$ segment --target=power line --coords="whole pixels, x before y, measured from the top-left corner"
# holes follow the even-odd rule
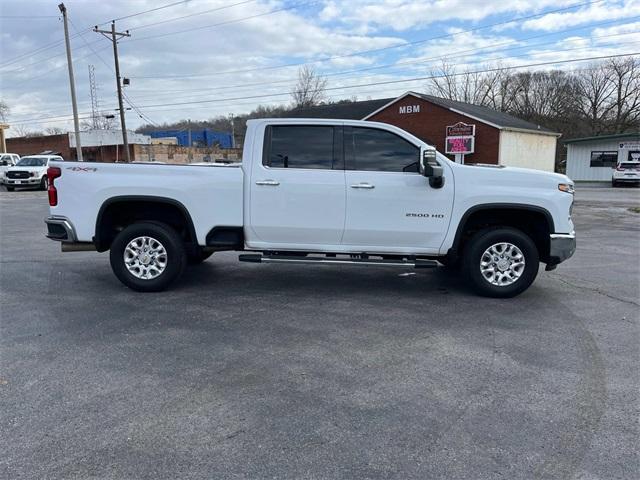
[[[558,60],[517,65],[508,67],[502,67],[490,68],[447,74],[432,75],[401,79],[366,83],[360,84],[326,88],[325,91],[329,91],[344,90],[363,87],[386,85],[391,85],[449,77],[456,77],[464,75],[469,75],[502,71],[522,69],[534,67],[600,60],[640,55],[640,52],[627,52],[629,53],[601,56],[596,56],[574,59]],[[290,96],[290,91],[270,94],[216,99],[184,102],[177,102],[147,105],[143,105],[139,108],[148,108],[168,106],[174,106],[208,104],[228,101],[245,100],[281,96]],[[47,117],[20,121],[15,123],[33,123],[40,120],[46,120]],[[59,121],[69,121],[65,119]]]
[[[108,21],[98,24],[98,26],[106,24],[112,21],[118,21],[153,12],[172,7],[178,5],[182,4],[187,3],[192,0],[183,0],[150,9],[135,13],[113,19],[113,20]]]
[[[142,119],[156,126],[158,125],[157,123],[152,120],[141,111],[131,100],[125,92],[123,92],[123,97],[124,95],[125,100],[134,110],[139,116]]]
[[[226,9],[241,5],[258,1],[259,0],[245,0],[240,2],[225,6],[219,7],[214,8],[186,15],[180,17],[176,17],[165,20],[160,21],[142,25],[131,28],[130,30],[138,30],[167,23],[205,14]]]
[[[0,72],[2,74],[13,74],[22,72],[26,70],[31,67],[36,66],[42,65],[45,61],[49,61],[59,57],[65,56],[67,54],[64,52],[58,54],[50,56],[45,60],[37,60],[28,64],[24,65],[12,70],[7,70]],[[74,39],[78,37],[78,32],[70,37],[70,39]],[[7,65],[0,67],[0,68],[4,68],[9,65]],[[54,46],[62,46],[63,42],[59,45]],[[93,44],[97,43],[95,40]],[[55,67],[51,69],[55,69]]]
[[[238,85],[235,87],[244,88],[252,88],[256,86],[274,85],[277,84],[290,83],[292,80],[282,80],[284,81],[250,84],[244,86]],[[503,59],[503,57],[496,57],[482,60],[476,62],[466,63],[462,66],[477,65],[485,65],[489,62]],[[600,47],[615,47],[636,45],[640,44],[640,41],[632,41],[634,42],[616,43],[598,46]],[[587,50],[593,48],[590,46],[583,46],[570,49],[565,49],[553,53],[557,53],[581,50]],[[213,93],[204,93],[199,95],[188,95],[181,97],[185,99],[191,99],[210,95]],[[508,58],[509,60],[519,58],[531,57],[530,52],[522,55],[512,56]],[[358,79],[362,79],[361,75],[344,78],[344,80]],[[157,98],[157,96],[152,97],[143,97],[143,100],[148,100],[152,98]],[[456,58],[455,56],[449,58]],[[181,98],[180,96],[175,99]],[[220,87],[223,88],[228,88],[226,87]]]
[[[31,19],[36,19],[55,18],[59,18],[59,16],[57,15],[39,15],[35,16],[31,15],[27,16],[28,15],[0,15],[0,19],[22,19],[26,18]]]
[[[172,32],[168,32],[160,34],[152,35],[145,37],[139,37],[128,41],[130,42],[134,42],[158,38],[207,29],[219,26],[237,23],[247,20],[274,14],[299,8],[305,6],[318,3],[320,0],[314,0],[276,9],[262,13],[236,19],[203,26],[186,29]],[[597,0],[600,1],[604,0]]]
[[[345,58],[368,53],[372,53],[424,43],[433,40],[449,37],[493,27],[521,21],[585,6],[602,2],[603,0],[594,0],[536,14],[514,18],[510,20],[482,26],[467,30],[402,44],[398,45],[334,56],[312,62],[287,64],[264,68],[283,68],[289,66],[296,66],[305,64],[322,62],[340,58]],[[32,51],[24,53],[6,61],[0,67],[6,67],[28,56],[37,54],[60,45],[62,45],[63,41],[58,41],[41,46]],[[121,17],[115,20],[130,18],[184,3],[190,0],[184,0],[140,12]],[[179,78],[184,76],[175,76],[131,77],[132,78]],[[230,73],[238,73],[242,72],[255,71],[255,69],[241,70],[243,71],[222,72],[219,74]],[[255,16],[253,16],[231,21],[232,24],[246,19],[255,18]],[[212,27],[226,24],[227,22],[203,27],[199,27],[199,29]],[[260,16],[275,13],[283,9],[257,15]],[[297,8],[305,4],[288,7],[289,8]],[[235,4],[219,8],[228,8],[238,4]],[[142,37],[135,40],[140,40],[151,37]],[[97,25],[103,25],[110,22],[104,22]],[[89,27],[81,31],[90,31]],[[172,34],[174,33],[170,32],[161,36]],[[30,66],[41,62],[36,62],[28,66]],[[70,37],[75,38],[77,34]],[[200,74],[207,76],[210,74]],[[199,76],[197,75],[187,75],[190,76]],[[316,3],[316,1],[307,3]]]
[[[353,70],[349,70],[327,74],[325,76],[335,76],[382,68],[386,68],[400,66],[404,66],[408,64],[420,64],[444,58],[450,59],[467,57],[469,53],[492,48],[492,45],[483,47],[452,52],[447,55],[420,59],[408,62],[399,62],[395,64],[391,64],[366,67]],[[166,92],[177,92],[204,91],[208,92],[201,95],[187,95],[187,98],[201,97],[209,95],[209,92],[232,88],[238,88],[242,89],[251,87],[281,84],[290,82],[290,80],[281,80],[281,81],[250,83],[214,87],[205,89],[185,90],[170,90]],[[505,49],[495,50],[496,53],[517,49],[532,48],[555,42],[544,42],[539,44],[517,46]],[[503,57],[494,57],[460,65],[450,65],[453,67],[483,64],[495,60],[503,60]],[[634,31],[617,34],[606,35],[590,37],[590,40],[613,37],[638,33]],[[568,49],[556,50],[554,53],[588,49],[593,48],[591,45]],[[597,46],[600,48],[611,46],[633,45],[638,42],[627,42],[613,45],[602,44]],[[94,49],[96,55],[113,73],[113,70]],[[530,56],[530,52],[522,55],[512,56],[508,58],[521,58]],[[587,27],[577,27],[556,33],[563,33]],[[513,41],[493,45],[495,46],[513,43]],[[348,77],[344,80],[353,79],[359,79],[362,77]],[[568,41],[577,41],[581,39],[577,38]],[[158,98],[157,92],[152,98]],[[161,95],[169,95],[169,93],[159,94]],[[545,36],[543,35],[538,35],[534,37]]]
[[[65,43],[61,40],[45,44],[35,49],[12,58],[3,63],[1,67],[7,66],[14,63],[25,57],[31,56],[62,44]],[[139,12],[114,19],[115,20],[121,20],[156,11],[192,1],[190,0],[182,0],[180,1]],[[16,16],[12,18],[38,18],[31,16]],[[111,22],[110,20],[96,25],[103,25]],[[82,31],[90,31],[91,27],[88,27]],[[57,18],[60,16],[45,16]],[[75,38],[74,34],[71,38]],[[9,18],[9,15],[4,17]]]
[[[464,58],[468,56],[472,53],[477,53],[498,46],[539,37],[541,36],[535,36],[528,38],[499,43],[492,46],[488,46],[452,52],[446,55],[431,57],[425,57],[410,61],[364,67],[350,70],[329,73],[321,76],[325,77],[333,77],[353,73],[412,65],[427,63],[435,60],[444,59]],[[205,91],[209,92],[233,88],[245,88],[289,83],[291,79],[268,82],[247,83],[213,87],[201,89],[171,90],[164,91],[159,95],[169,95],[173,93]],[[528,48],[533,48],[541,46],[553,44],[558,41],[555,40],[550,42],[546,42],[530,45],[520,45],[508,48],[496,50],[491,50],[486,53],[497,53]],[[590,37],[589,40],[593,40],[635,34],[639,33],[637,31]],[[591,48],[593,46],[586,46],[570,49],[556,50],[556,53],[567,51]],[[484,62],[503,59],[501,57],[482,60]],[[582,39],[577,38],[575,39],[569,39],[568,42],[578,41]],[[527,54],[508,58],[517,58],[530,55]],[[613,45],[598,45],[599,48]],[[158,96],[158,91],[155,90],[154,98]],[[574,28],[563,32],[578,30]],[[621,45],[627,45],[630,43],[622,43]]]
[[[583,6],[602,2],[603,0],[595,0],[586,2],[541,13],[514,18],[506,21],[498,22],[455,32],[390,46],[360,51],[332,56],[317,60],[305,62],[297,62],[270,66],[210,73],[181,75],[163,75],[133,76],[130,78],[151,78],[155,79],[160,78],[187,78],[205,76],[211,76],[269,70],[322,63],[338,59],[347,58],[372,53],[377,53],[394,49],[423,44],[435,40],[453,37],[486,29],[531,19],[550,14],[556,13]],[[140,40],[151,37],[143,37],[136,40]],[[610,22],[617,22],[621,20],[617,19]],[[554,32],[546,35],[556,34],[559,32]],[[585,26],[584,28],[590,28],[593,26]]]
[[[499,67],[472,71],[460,72],[447,75],[449,76],[455,76],[484,73],[488,73],[500,71],[551,65],[572,63],[577,62],[599,60],[638,55],[640,52],[635,52],[631,53],[602,56],[594,56],[585,58],[556,61],[541,62],[530,64],[526,64],[508,67]],[[412,81],[421,81],[438,78],[442,78],[446,75],[429,75],[431,76],[416,77],[408,79],[391,80],[354,85],[326,88],[325,91],[339,90],[371,86],[404,83]],[[249,96],[230,98],[183,102],[168,103],[153,105],[144,105],[145,108],[160,106],[187,105],[194,104],[215,103],[221,101],[226,101],[261,98],[265,97],[290,95],[290,91],[274,94]]]

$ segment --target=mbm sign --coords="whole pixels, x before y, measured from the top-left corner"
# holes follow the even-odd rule
[[[406,106],[400,106],[399,109],[399,114],[419,113],[420,111],[420,105],[408,105]]]

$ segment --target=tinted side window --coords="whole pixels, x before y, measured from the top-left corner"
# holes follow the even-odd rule
[[[267,128],[265,139],[265,149],[263,159],[263,165],[273,168],[332,169],[334,164],[334,126],[282,126],[274,125]]]
[[[368,171],[407,172],[418,172],[419,148],[391,132],[372,128],[352,127],[352,146],[347,150],[352,150],[352,161],[349,168],[353,170]]]

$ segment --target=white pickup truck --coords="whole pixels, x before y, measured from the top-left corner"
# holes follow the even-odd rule
[[[351,264],[402,267],[460,266],[463,275],[480,295],[511,298],[527,289],[537,276],[540,261],[550,270],[575,252],[575,235],[571,215],[574,185],[567,176],[524,169],[454,163],[411,134],[389,124],[344,120],[292,119],[249,120],[242,164],[198,166],[54,162],[48,170],[50,215],[46,220],[48,237],[62,242],[62,251],[90,250],[109,251],[113,273],[127,286],[137,291],[160,291],[180,276],[187,264],[201,261],[214,252],[226,250],[242,251],[239,261],[314,264]]]

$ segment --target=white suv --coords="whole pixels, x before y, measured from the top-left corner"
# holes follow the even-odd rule
[[[620,162],[613,171],[612,176],[612,188],[624,183],[633,183],[637,184],[640,183],[640,161],[633,161],[631,162]]]
[[[55,155],[29,155],[21,158],[15,166],[8,168],[4,175],[4,182],[8,191],[12,191],[17,187],[36,186],[45,191],[48,187],[47,170],[50,161],[63,161],[62,157]]]
[[[16,164],[20,160],[20,156],[17,154],[9,153],[0,154],[0,184],[4,184],[4,179],[5,173],[8,169]]]

